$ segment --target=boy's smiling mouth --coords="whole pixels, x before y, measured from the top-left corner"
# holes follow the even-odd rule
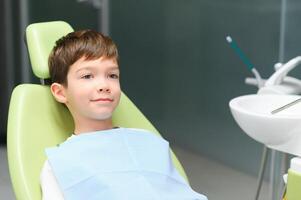
[[[113,99],[109,98],[96,98],[98,99],[93,99],[90,101],[95,102],[113,102]]]

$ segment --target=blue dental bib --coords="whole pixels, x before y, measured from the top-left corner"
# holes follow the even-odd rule
[[[207,200],[206,197],[193,191],[187,183],[174,167],[171,158],[168,142],[152,133],[143,130],[122,128],[93,132],[79,135],[69,139],[57,147],[50,148],[46,149],[46,153],[54,174],[66,200],[81,200],[85,199],[94,200],[197,200]]]

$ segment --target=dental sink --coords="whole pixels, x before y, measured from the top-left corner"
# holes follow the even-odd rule
[[[289,103],[301,98],[299,95],[287,95],[265,94],[263,95],[254,94],[237,97],[231,100],[229,104],[234,119],[244,132],[252,138],[261,143],[262,143],[271,148],[299,156],[301,156],[301,103],[296,104],[275,114],[271,114],[272,111]]]

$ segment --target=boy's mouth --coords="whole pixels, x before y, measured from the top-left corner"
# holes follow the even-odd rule
[[[113,102],[113,99],[109,98],[99,98],[97,99],[93,99],[90,101],[95,102]]]

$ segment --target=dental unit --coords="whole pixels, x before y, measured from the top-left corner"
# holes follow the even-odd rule
[[[265,166],[267,158],[267,148],[298,156],[298,157],[291,160],[291,167],[288,172],[287,200],[301,200],[301,157],[301,142],[301,106],[300,102],[301,86],[301,81],[295,78],[287,76],[289,72],[301,63],[301,56],[297,56],[284,64],[278,63],[274,65],[275,71],[268,79],[262,79],[258,72],[238,47],[231,37],[227,36],[226,40],[242,60],[253,73],[255,78],[246,77],[245,84],[254,85],[258,87],[257,94],[244,95],[233,99],[229,102],[231,112],[236,122],[245,133],[260,143],[264,144],[264,148],[262,158],[258,180],[258,185],[255,198],[257,200],[259,196]],[[273,171],[275,167],[272,162],[271,171]]]
[[[259,89],[258,94],[301,94],[301,81],[295,78],[287,76],[288,72],[295,68],[295,67],[301,63],[301,56],[296,57],[284,64],[280,63],[276,63],[274,66],[275,72],[268,80],[261,78],[260,74],[254,66],[249,60],[238,46],[236,42],[230,37],[232,36],[228,36],[225,38],[235,52],[247,67],[250,71],[254,74],[255,78],[248,77],[245,79],[245,83],[251,85],[256,85]]]

